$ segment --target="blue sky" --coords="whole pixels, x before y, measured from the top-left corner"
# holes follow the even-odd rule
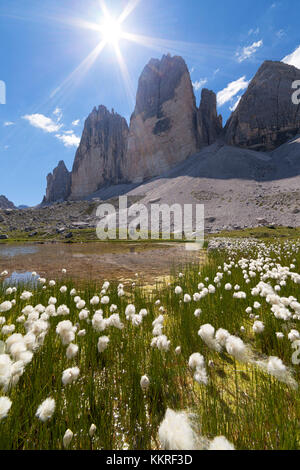
[[[6,104],[0,104],[0,194],[4,194],[16,204],[36,205],[40,202],[45,192],[47,174],[63,159],[70,170],[72,164],[85,119],[94,107],[103,104],[129,119],[134,107],[134,98],[140,73],[151,57],[160,58],[163,54],[182,55],[190,70],[198,105],[202,86],[214,90],[218,95],[219,111],[226,121],[248,83],[264,60],[284,60],[300,67],[299,0],[259,0],[208,0],[107,0],[106,5],[112,16],[118,17],[129,3],[136,6],[122,23],[122,31],[135,36],[136,42],[122,37],[118,43],[126,70],[122,74],[113,44],[107,44],[91,65],[86,62],[84,67],[78,67],[103,40],[103,32],[96,27],[88,27],[102,24],[104,17],[99,0],[0,0],[0,81],[6,83]]]

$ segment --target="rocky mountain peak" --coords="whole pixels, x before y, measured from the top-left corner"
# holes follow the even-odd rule
[[[13,209],[15,208],[15,204],[14,206],[13,202],[9,201],[4,195],[0,195],[0,209]]]
[[[292,83],[296,80],[300,80],[300,70],[294,67],[281,62],[266,61],[262,65],[250,83],[237,108],[229,120],[225,128],[226,134],[226,140],[230,145],[234,145],[262,151],[273,150],[298,134],[300,127],[300,107],[292,103]]]
[[[213,91],[203,88],[201,95],[201,99],[200,106],[198,112],[198,128],[200,143],[205,145],[209,145],[215,142],[222,132],[223,128],[222,121],[222,115],[218,116],[217,111],[217,100],[216,95]]]
[[[47,177],[47,184],[46,195],[43,201],[44,204],[65,200],[69,197],[71,188],[71,174],[66,167],[64,161],[60,161],[58,165],[54,170],[53,173],[49,173]]]
[[[80,199],[96,191],[102,186],[109,184],[116,184],[123,180],[123,170],[126,151],[128,132],[128,126],[126,120],[117,113],[108,111],[106,107],[102,105],[93,110],[86,120],[80,144],[75,157],[72,174],[71,199]]]
[[[184,60],[176,55],[172,58],[170,54],[163,56],[161,60],[151,59],[144,69],[139,80],[135,110],[131,119],[126,159],[125,176],[128,181],[140,181],[160,174],[197,151],[198,146],[197,127],[197,109],[192,85],[189,72]]]

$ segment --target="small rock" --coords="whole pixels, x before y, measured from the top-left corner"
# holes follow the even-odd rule
[[[268,224],[268,221],[264,218],[257,218],[256,220],[258,224],[265,225],[263,224]]]
[[[214,223],[216,221],[216,217],[207,217],[206,219],[205,217],[205,222],[208,223]]]

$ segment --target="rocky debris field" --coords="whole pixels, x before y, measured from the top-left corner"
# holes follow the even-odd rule
[[[26,210],[10,209],[0,210],[0,237],[11,239],[18,238],[22,234],[27,238],[51,238],[58,235],[62,238],[72,238],[72,230],[89,229],[95,228],[95,218],[93,214],[96,210],[97,205],[94,203],[83,201],[73,203],[65,202],[43,207],[24,209]]]
[[[300,176],[283,180],[259,182],[247,180],[231,179],[227,180],[191,177],[187,175],[171,178],[157,178],[135,188],[129,187],[128,198],[128,206],[138,202],[144,204],[150,209],[152,204],[204,204],[205,214],[205,233],[217,233],[221,231],[232,231],[256,227],[271,227],[275,226],[294,227],[300,227],[300,193],[299,188]],[[96,240],[96,227],[98,220],[96,212],[100,202],[111,203],[118,209],[118,196],[103,200],[100,193],[97,199],[86,201],[55,203],[53,205],[22,210],[14,209],[6,209],[0,210],[0,240],[10,239],[47,240],[57,239],[67,241],[79,241],[87,238]]]

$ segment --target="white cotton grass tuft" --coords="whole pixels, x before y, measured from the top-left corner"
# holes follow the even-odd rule
[[[164,419],[160,425],[158,433],[160,443],[163,450],[195,450],[198,448],[197,441],[197,436],[191,423],[191,415],[184,411],[174,411],[170,409],[167,409]]]
[[[210,443],[208,450],[213,451],[231,451],[235,450],[234,446],[223,436],[218,436],[220,437],[215,437]]]
[[[12,405],[12,403],[10,399],[7,397],[4,396],[0,397],[0,421],[7,417]]]
[[[79,349],[78,345],[71,343],[68,347],[66,351],[66,356],[68,360],[75,358],[78,353]]]
[[[70,314],[70,310],[67,306],[63,304],[64,305],[60,305],[57,309],[57,315],[60,316],[66,316]]]
[[[200,384],[202,384],[207,385],[209,380],[208,377],[206,369],[204,357],[199,353],[194,353],[190,356],[189,361],[189,367],[193,370],[195,370],[194,376],[194,380]]]
[[[12,302],[8,301],[6,301],[0,304],[0,313],[3,313],[7,312],[12,309],[13,305],[12,306]]]
[[[205,363],[204,358],[200,353],[194,353],[190,356],[189,361],[189,367],[192,369],[196,369],[200,367],[203,367]]]
[[[288,385],[295,390],[298,389],[298,384],[294,378],[290,369],[286,366],[284,364],[280,358],[272,356],[265,360],[256,361],[257,366],[270,375],[274,377],[278,380]]]
[[[99,311],[96,311],[92,319],[92,325],[94,330],[98,332],[101,332],[105,330],[107,326],[107,320],[103,318],[103,311],[101,310],[97,310]]]
[[[230,333],[225,329],[222,328],[218,329],[215,336],[216,340],[219,344],[220,346],[224,348],[226,344],[227,339],[230,337]]]
[[[259,321],[255,321],[252,328],[254,333],[256,334],[260,334],[264,331],[265,327],[263,323],[264,322]]]
[[[97,428],[95,424],[93,424],[90,426],[89,433],[90,438],[93,438],[96,432]]]
[[[64,320],[66,321],[59,322],[56,328],[56,332],[60,337],[63,345],[65,345],[69,344],[73,342],[75,338],[75,333],[77,330],[77,328],[73,326],[73,324],[68,320]]]
[[[78,379],[80,372],[79,368],[77,367],[73,367],[75,368],[70,368],[65,370],[62,375],[62,381],[63,385],[68,385],[74,382]]]
[[[237,360],[241,362],[245,363],[249,362],[252,358],[252,355],[250,350],[248,346],[238,337],[231,335],[227,338],[226,343],[226,345],[225,345],[227,353],[231,355]]]
[[[25,301],[30,299],[31,298],[33,294],[32,293],[28,291],[24,291],[21,295],[20,298],[21,300],[25,300]]]
[[[194,375],[194,379],[197,383],[207,385],[209,381],[209,379],[205,367],[201,367],[203,368],[197,368],[195,373]]]
[[[36,417],[40,419],[43,422],[45,422],[52,418],[53,415],[55,410],[55,400],[52,398],[47,398],[38,408],[36,413]]]
[[[150,381],[147,375],[146,375],[142,376],[142,377],[140,381],[140,385],[142,389],[143,390],[145,391],[149,389],[150,383]]]
[[[158,350],[163,351],[168,351],[171,343],[166,336],[167,335],[160,335],[154,337],[151,342],[151,347],[156,347]]]
[[[300,334],[297,330],[293,329],[289,332],[288,337],[288,339],[292,342],[294,342],[300,339]]]
[[[101,336],[98,340],[98,352],[100,353],[104,352],[107,348],[109,343],[109,337],[105,336]]]
[[[126,320],[130,320],[135,314],[136,313],[136,309],[134,305],[132,304],[128,304],[125,310],[125,312]]]
[[[94,296],[90,301],[90,304],[93,305],[98,305],[100,302],[100,298],[98,296]]]
[[[13,363],[9,355],[7,354],[1,354],[0,357],[0,387],[2,387],[6,392],[10,386],[12,377],[12,367]]]
[[[65,433],[63,439],[63,444],[64,448],[68,448],[72,440],[74,435],[72,431],[69,428]]]
[[[198,334],[208,347],[220,353],[221,349],[221,348],[219,344],[215,338],[215,329],[212,325],[208,324],[204,324],[206,325],[202,325],[198,333]]]
[[[106,319],[106,322],[107,326],[112,327],[114,327],[120,330],[124,329],[124,324],[121,322],[119,314],[115,313],[110,316],[110,317]]]

